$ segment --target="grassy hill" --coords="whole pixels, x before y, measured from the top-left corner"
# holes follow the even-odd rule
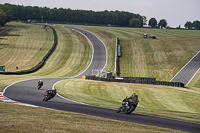
[[[122,56],[120,59],[120,76],[153,77],[159,80],[169,81],[200,49],[200,36],[199,31],[175,30],[147,29],[112,27],[77,26],[75,26],[92,32],[95,34],[105,43],[108,50],[108,64],[106,69],[110,69],[113,73],[114,65],[115,40],[118,36],[120,39],[120,44],[122,47]],[[199,122],[200,115],[200,111],[198,108],[200,105],[199,101],[200,89],[198,86],[199,80],[198,74],[191,83],[187,88],[147,85],[128,84],[116,83],[108,83],[95,81],[69,80],[60,82],[55,86],[61,95],[70,99],[98,106],[113,108],[117,108],[124,97],[130,95],[135,91],[141,99],[141,101],[136,112],[167,117],[195,122]],[[158,39],[144,39],[143,36],[144,33],[155,35]]]
[[[55,85],[55,87],[59,93],[61,95],[69,99],[80,102],[96,106],[111,108],[116,109],[120,106],[122,101],[126,96],[128,97],[132,95],[132,93],[136,93],[139,98],[139,103],[137,108],[135,112],[139,113],[165,117],[170,118],[195,122],[200,123],[200,96],[199,98],[200,93],[200,89],[197,91],[191,90],[184,88],[166,86],[154,85],[148,85],[138,84],[124,83],[108,82],[94,81],[78,79],[74,79],[72,80],[66,80],[62,81]]]
[[[34,66],[39,63],[46,54],[49,51],[53,44],[53,34],[52,30],[45,31],[43,28],[40,28],[41,25],[25,24],[16,23],[16,27],[15,27],[7,32],[5,32],[1,34],[0,55],[0,65],[5,65],[6,72],[7,71],[16,71],[16,67],[18,67],[18,70],[25,70],[30,68]]]
[[[122,58],[120,58],[120,76],[139,76],[154,77],[158,80],[165,80],[169,81],[187,61],[191,59],[194,54],[199,51],[200,37],[199,31],[164,30],[152,29],[137,29],[131,28],[107,27],[75,26],[92,32],[98,36],[106,45],[108,52],[108,63],[106,69],[114,70],[114,55],[115,41],[116,37],[120,37],[120,43],[122,47]],[[200,78],[198,74],[187,88],[180,88],[161,86],[113,83],[82,80],[72,80],[60,82],[56,87],[60,93],[68,98],[74,99],[67,94],[72,96],[81,95],[82,99],[74,98],[79,101],[95,105],[112,108],[117,108],[124,97],[129,95],[133,92],[138,93],[140,102],[136,112],[162,116],[190,121],[199,122],[200,115],[199,106]],[[37,109],[30,107],[0,103],[1,108],[0,111],[3,117],[0,123],[8,123],[0,126],[0,128],[9,131],[24,129],[24,133],[36,127],[44,131],[49,128],[53,131],[60,132],[62,127],[63,131],[76,132],[81,130],[85,132],[89,131],[94,132],[115,132],[120,131],[131,132],[133,126],[137,131],[144,132],[171,132],[172,130],[143,125],[139,125],[134,123],[118,122],[107,119],[102,120],[100,118],[77,114],[59,111],[54,111],[46,109]],[[71,77],[76,75],[83,71],[90,63],[92,50],[91,45],[85,37],[77,32],[63,27],[54,27],[58,35],[58,46],[43,68],[35,73],[23,75],[0,75],[0,89],[17,81],[34,78],[49,77]],[[35,61],[32,61],[32,59],[39,61],[48,49],[53,43],[52,32],[49,28],[48,32],[40,28],[41,25],[26,24],[18,23],[10,23],[17,26],[0,36],[0,65],[6,64],[10,71],[16,71],[14,68],[20,64],[19,69],[25,69],[34,66]],[[51,120],[55,126],[49,126],[50,123],[46,120],[47,114],[56,113],[58,117],[51,116]],[[158,39],[154,40],[142,38],[144,33],[155,35]],[[97,124],[104,128],[101,130],[94,128]],[[39,52],[38,48],[44,46],[44,52]],[[33,126],[25,126],[27,121]],[[79,93],[75,92],[72,88],[76,88]],[[91,98],[94,103],[88,103]],[[68,123],[75,123],[75,126],[72,126]],[[66,94],[66,89],[71,89]],[[19,126],[18,120],[23,126]],[[109,95],[109,91],[114,95]],[[95,94],[92,90],[96,90]],[[104,93],[105,97],[101,97]],[[55,129],[53,127],[60,127]]]
[[[122,48],[122,56],[120,59],[120,76],[131,76],[150,77],[157,78],[157,80],[168,81],[196,54],[200,49],[200,32],[193,30],[172,30],[160,29],[138,28],[133,28],[111,27],[106,27],[84,26],[76,26],[88,30],[94,33],[105,43],[107,47],[109,52],[108,56],[110,64],[108,64],[108,69],[114,70],[114,56],[115,40],[118,36],[120,40],[120,44]],[[150,33],[158,39],[144,39],[142,35],[146,34],[150,35]]]

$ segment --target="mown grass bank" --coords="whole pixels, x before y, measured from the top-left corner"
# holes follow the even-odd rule
[[[116,109],[120,106],[122,101],[126,96],[128,97],[132,95],[132,93],[136,93],[139,97],[139,103],[137,108],[135,112],[140,113],[153,115],[182,120],[200,123],[200,99],[199,94],[200,96],[200,90],[194,91],[184,88],[173,87],[156,85],[146,85],[126,83],[107,82],[76,79],[69,80],[65,80],[58,83],[55,86],[60,95],[72,100],[96,106],[111,108]]]
[[[133,28],[113,27],[85,26],[81,26],[75,25],[75,27],[83,28],[95,34],[105,43],[109,53],[108,56],[108,63],[106,68],[114,72],[115,44],[116,37],[119,37],[122,52],[122,56],[120,59],[120,76],[147,77],[151,77],[161,81],[167,81],[171,80],[176,73],[200,50],[200,31],[190,30],[175,30],[143,28]],[[143,36],[145,33],[149,35],[152,33],[152,35],[157,37],[157,39],[144,39]],[[196,85],[200,83],[199,79],[197,84],[197,80],[196,82],[190,85]]]
[[[106,122],[96,117],[89,116],[78,114],[72,117],[73,113],[54,111],[46,109],[36,108],[0,103],[1,108],[0,109],[2,116],[1,122],[0,129],[6,132],[17,131],[32,132],[30,131],[47,132],[51,131],[60,132],[91,132],[130,132],[133,130],[140,132],[175,132],[172,130],[155,127],[147,127],[144,125],[140,125],[133,123],[126,124],[122,123],[116,123],[107,119]],[[91,46],[86,38],[76,32],[66,28],[58,27],[53,27],[56,29],[58,36],[58,46],[43,68],[40,70],[32,74],[22,75],[0,75],[0,89],[3,89],[4,87],[17,81],[33,78],[56,77],[69,77],[77,75],[84,70],[90,61],[91,57]],[[84,28],[93,32],[106,44],[108,51],[108,69],[113,70],[114,68],[114,50],[116,37],[120,37],[123,44],[123,38],[130,39],[133,33],[139,37],[143,35],[142,29],[117,28],[99,27],[84,27]],[[171,111],[165,110],[172,107],[162,107],[162,103],[158,104],[159,109],[150,108],[141,101],[144,101],[140,98],[140,104],[144,106],[138,106],[137,111],[162,116],[171,117],[178,116],[182,119],[190,121],[199,121],[199,113],[191,113],[191,109],[189,112]],[[18,37],[15,39],[0,39],[0,40],[15,41],[20,41],[24,39],[21,33],[26,33],[26,31],[30,25],[20,24],[21,28],[8,31],[4,37]],[[112,101],[115,108],[119,106],[126,93],[124,93],[119,95],[117,101]],[[21,54],[22,47],[16,49],[13,45],[13,53]],[[105,90],[107,82],[103,87],[100,83],[96,84],[97,88]],[[95,105],[101,104],[103,99],[99,100],[97,94]],[[31,54],[31,52],[27,52],[33,48],[29,44],[26,49],[26,54]],[[11,44],[5,43],[7,45],[1,45],[0,50],[5,48]],[[147,91],[150,87],[153,90],[151,86],[146,86],[141,88]],[[20,62],[22,58],[15,58],[15,62]],[[194,90],[199,91],[198,86],[189,90]],[[108,102],[102,106],[109,107]],[[44,43],[46,38],[44,35],[42,39]],[[10,56],[4,56],[10,61]],[[157,86],[161,89],[166,87],[161,86]],[[11,53],[7,51],[7,55],[11,55]],[[118,88],[115,86],[109,85],[113,88]],[[76,86],[75,82],[71,89]],[[150,71],[152,70],[146,69],[143,71]],[[86,83],[85,87],[90,88]],[[196,85],[198,82],[198,78],[195,83]],[[184,50],[181,47],[180,45],[180,50]],[[136,90],[139,86],[135,86]],[[148,96],[151,91],[146,94]],[[104,100],[109,97],[104,97]],[[35,39],[31,41],[38,41]],[[93,95],[90,96],[94,99]],[[167,106],[167,103],[163,104]],[[123,89],[124,84],[121,88]],[[176,102],[179,106],[181,105]],[[167,100],[163,102],[168,102]],[[193,107],[191,108],[197,110]],[[96,87],[91,86],[92,88]],[[141,98],[141,95],[138,96]]]
[[[44,28],[41,28],[42,25],[38,24],[38,25],[31,24],[13,23],[9,23],[14,25],[16,26],[12,29],[8,31],[1,34],[0,45],[0,65],[5,65],[5,69],[7,72],[11,71],[26,70],[31,68],[39,63],[48,52],[51,48],[54,42],[53,31],[49,28],[46,32]],[[18,67],[18,69],[15,68]]]
[[[58,37],[58,45],[53,53],[47,61],[44,67],[35,73],[23,75],[0,75],[0,91],[6,86],[15,82],[23,80],[32,78],[57,77],[71,77],[75,76],[79,74],[86,69],[89,64],[91,60],[92,54],[92,46],[85,37],[81,34],[73,30],[67,28],[59,27],[54,27],[57,33]],[[17,70],[27,69],[32,67],[36,64],[35,60],[39,61],[43,58],[45,54],[40,54],[40,49],[45,43],[46,48],[48,44],[49,49],[53,44],[53,38],[49,35],[48,36],[48,41],[46,35],[49,34],[51,33],[51,29],[48,29],[48,33],[42,28],[43,24],[35,24],[37,25],[32,24],[18,23],[14,22],[9,24],[16,25],[16,27],[2,34],[1,33],[0,46],[0,65],[6,65],[6,72],[7,68],[11,70],[16,71],[16,65],[20,68]],[[18,65],[22,63],[27,64],[22,68]],[[27,41],[31,41],[28,44]],[[34,56],[34,61],[32,60]],[[33,36],[33,38],[30,37]]]
[[[77,75],[81,73],[87,68],[90,63],[92,56],[92,47],[88,40],[81,34],[76,31],[67,28],[59,27],[55,27],[54,25],[54,29],[56,30],[58,38],[58,45],[54,52],[51,56],[47,61],[45,66],[41,69],[35,73],[29,75],[38,76],[36,75],[51,77],[72,77]]]
[[[120,58],[120,68],[121,76],[149,77],[153,77],[159,80],[164,80],[168,81],[191,59],[200,49],[200,31],[174,30],[148,29],[123,28],[109,27],[75,26],[90,31],[97,35],[100,39],[104,40],[107,48],[110,49],[108,56],[108,61],[110,58],[110,64],[108,64],[107,68],[113,68],[114,64],[114,57],[115,41],[116,37],[120,37],[120,43],[122,47],[122,58]],[[133,84],[129,85],[123,84],[123,85],[115,83],[107,85],[103,82],[82,83],[84,86],[79,86],[72,81],[64,81],[58,85],[59,92],[70,99],[77,100],[76,94],[79,92],[83,98],[79,100],[87,103],[100,106],[105,106],[111,108],[116,108],[117,103],[119,107],[121,101],[125,95],[121,95],[121,92],[114,93],[118,91],[112,88],[117,88],[122,87],[118,90],[126,91],[132,89],[133,93],[136,89],[140,97],[141,101],[136,112],[183,120],[195,122],[199,122],[200,113],[198,108],[200,107],[199,103],[200,81],[199,71],[187,87],[188,88],[169,87],[163,86],[141,85],[140,86]],[[91,92],[100,92],[103,94],[107,94],[107,90],[111,94],[116,94],[116,96],[120,96],[118,100],[109,95],[103,96],[100,95],[96,96]],[[144,33],[151,33],[158,38],[154,40],[142,38]],[[77,90],[70,93],[72,96],[67,95],[66,91],[76,88]],[[96,86],[91,85],[96,83]]]

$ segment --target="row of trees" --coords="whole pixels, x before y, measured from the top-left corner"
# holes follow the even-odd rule
[[[148,26],[153,27],[154,28],[158,26],[158,27],[163,28],[163,27],[166,28],[167,26],[167,21],[164,19],[160,20],[160,21],[158,24],[157,21],[155,18],[151,18],[149,21]],[[186,29],[193,29],[200,30],[200,21],[197,20],[192,22],[188,21],[186,22],[184,26]],[[180,24],[179,27],[177,28],[180,28]]]
[[[186,22],[184,26],[186,29],[193,29],[200,30],[200,21],[197,20],[192,22],[188,21]]]
[[[19,20],[26,21],[29,19],[36,20],[40,20],[46,22],[51,21],[66,22],[92,24],[96,24],[115,25],[128,27],[129,26],[138,27],[142,27],[143,25],[143,17],[138,14],[131,13],[122,11],[106,11],[108,10],[96,12],[89,10],[90,11],[82,10],[71,10],[69,7],[68,9],[60,8],[59,9],[55,8],[51,9],[46,7],[42,7],[34,6],[35,7],[27,6],[14,5],[8,4],[4,4],[10,6],[13,12],[13,19],[15,20]],[[133,18],[135,19],[131,21],[131,25],[130,23],[130,20],[133,19]]]
[[[158,24],[157,21],[155,18],[151,18],[149,21],[148,25],[154,28],[155,27],[157,26],[161,28],[166,28],[167,24],[167,23],[166,19],[161,19]]]
[[[60,8],[59,9],[55,8],[51,9],[46,7],[31,6],[27,6],[13,5],[6,3],[8,4],[0,5],[0,25],[4,25],[5,23],[10,21],[11,19],[16,20],[26,21],[30,19],[33,20],[39,20],[45,22],[49,22],[50,21],[54,22],[75,23],[87,24],[102,25],[109,25],[120,26],[129,27],[127,26],[134,27],[143,27],[143,26],[147,21],[145,16],[141,16],[138,14],[131,13],[122,11],[106,11],[108,10],[96,12],[89,10],[90,11],[82,10],[71,10],[69,7],[68,9]],[[153,27],[166,28],[167,26],[167,21],[164,19],[160,19],[159,24],[155,18],[151,18],[148,24],[149,26],[155,28]],[[190,29],[200,29],[200,21],[196,21],[192,22],[189,21],[184,24],[185,28]]]
[[[6,24],[7,22],[11,21],[12,17],[13,19],[13,14],[11,9],[10,6],[6,5],[0,5],[0,26],[2,26]]]

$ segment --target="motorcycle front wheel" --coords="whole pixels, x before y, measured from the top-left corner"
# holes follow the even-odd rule
[[[39,86],[38,84],[38,91],[41,87],[40,84]]]
[[[46,102],[50,99],[48,95],[45,95],[43,101],[47,101]]]
[[[121,112],[121,107],[120,107],[116,110],[116,114],[117,113]]]

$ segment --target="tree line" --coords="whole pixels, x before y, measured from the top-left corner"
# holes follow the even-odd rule
[[[13,17],[13,13],[10,7],[11,6],[5,5],[0,5],[0,26],[4,26],[6,23],[11,21]]]
[[[27,21],[28,19],[33,20],[38,20],[46,22],[51,21],[75,23],[90,24],[96,24],[120,26],[128,27],[129,26],[138,27],[142,27],[143,25],[143,18],[141,15],[128,12],[120,11],[110,11],[104,10],[106,11],[101,11],[83,10],[73,10],[69,8],[68,9],[60,8],[59,9],[55,8],[51,9],[47,7],[29,6],[12,5],[7,3],[3,5],[5,5],[10,7],[12,11],[13,15],[13,19],[16,20]],[[130,20],[134,18],[134,20],[130,21]]]
[[[162,27],[167,28],[167,21],[165,19],[161,19],[158,24],[157,20],[155,18],[151,18],[149,21],[148,26],[152,27],[153,28],[157,27],[164,28]],[[184,26],[186,29],[193,29],[200,30],[200,21],[197,20],[192,22],[188,21],[186,22]],[[176,28],[180,29],[180,24],[179,27]]]
[[[36,20],[39,22],[47,22],[72,23],[99,25],[109,25],[116,26],[131,27],[135,27],[139,28],[146,24],[147,21],[145,16],[141,16],[141,15],[123,11],[106,11],[108,10],[102,11],[82,10],[73,10],[69,8],[67,9],[62,8],[56,9],[58,8],[53,8],[51,9],[47,7],[29,6],[14,5],[6,3],[7,4],[1,5],[0,6],[0,24],[1,26],[12,20],[18,20],[23,21],[32,20]],[[148,26],[154,28],[167,28],[167,23],[166,19],[160,19],[159,24],[155,18],[151,18],[148,23]],[[187,29],[200,29],[200,21],[196,20],[198,21],[192,21],[194,22],[187,21],[184,26]]]
[[[188,21],[186,22],[184,26],[186,29],[193,29],[200,30],[200,21],[197,20],[192,22]]]
[[[161,19],[158,24],[157,21],[155,18],[151,18],[149,21],[148,25],[153,28],[157,27],[157,26],[161,28],[166,28],[167,26],[167,20],[165,19]]]

